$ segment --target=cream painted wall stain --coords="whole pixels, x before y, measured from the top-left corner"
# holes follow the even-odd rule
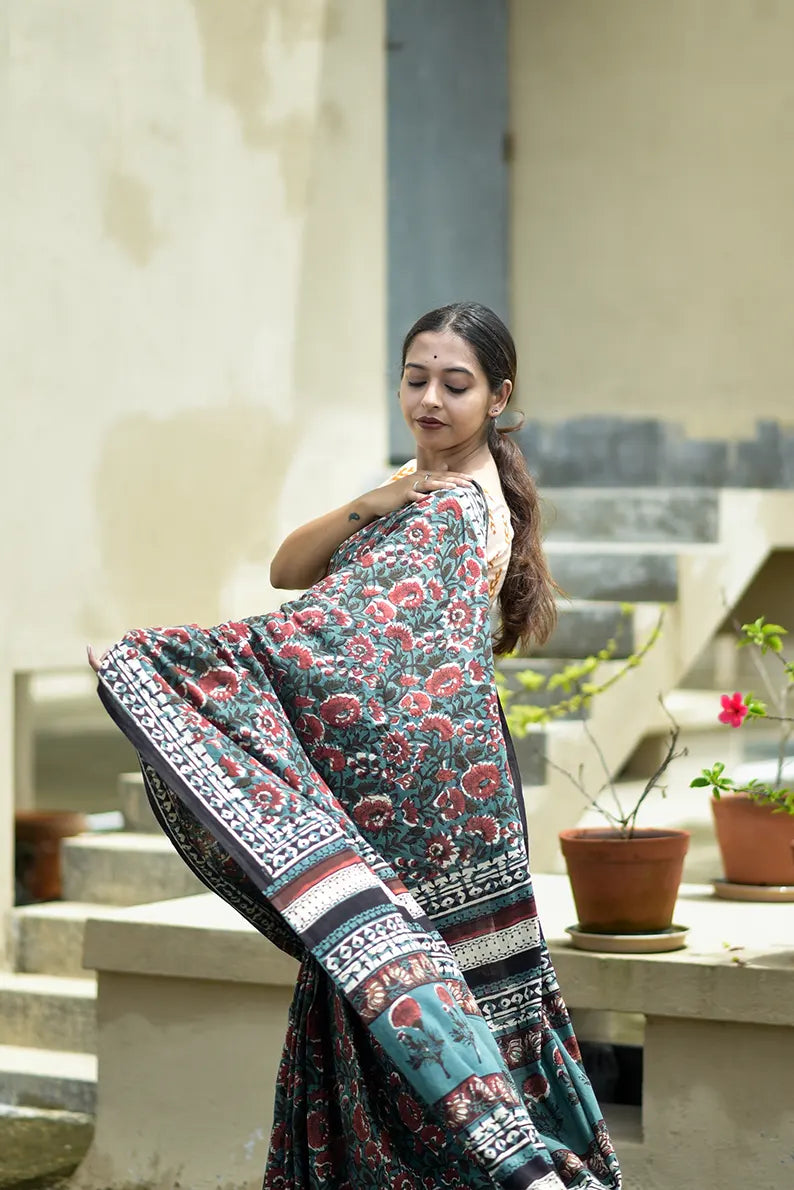
[[[162,238],[156,227],[152,211],[150,191],[141,180],[120,170],[112,170],[106,178],[103,208],[103,227],[105,232],[137,266],[142,267],[148,264]]]
[[[267,560],[279,543],[272,541],[273,511],[297,437],[291,424],[280,423],[266,408],[232,402],[224,408],[190,410],[161,420],[140,414],[119,420],[105,439],[95,477],[98,542],[112,616],[128,627],[194,621],[210,624],[229,618],[229,610],[220,606],[223,583],[240,562]]]
[[[283,90],[274,76],[274,63],[268,63],[267,54],[276,44],[281,55],[297,52],[302,47],[317,46],[329,33],[325,26],[326,0],[238,0],[232,5],[220,4],[215,0],[192,0],[202,53],[205,86],[209,92],[228,104],[236,115],[244,141],[251,149],[276,151],[281,170],[287,206],[294,211],[302,205],[311,165],[312,142],[316,116],[312,103],[284,110],[280,103]]]

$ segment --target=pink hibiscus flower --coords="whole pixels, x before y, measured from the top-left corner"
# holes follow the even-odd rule
[[[748,712],[748,707],[745,703],[741,693],[737,692],[732,696],[724,694],[721,698],[722,711],[718,716],[719,721],[737,728],[741,726]]]

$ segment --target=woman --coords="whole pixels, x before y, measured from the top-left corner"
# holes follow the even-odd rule
[[[405,341],[399,401],[417,445],[416,458],[381,487],[293,532],[271,564],[273,585],[308,590],[273,614],[202,631],[195,626],[130,633],[98,663],[102,702],[139,752],[152,806],[186,862],[269,938],[302,960],[277,1089],[265,1190],[425,1190],[503,1186],[511,1190],[621,1187],[619,1168],[587,1078],[537,919],[529,874],[520,782],[494,688],[490,609],[498,597],[501,623],[493,649],[509,652],[519,641],[546,638],[554,623],[554,590],[541,552],[536,494],[518,449],[495,428],[515,382],[515,350],[509,332],[491,311],[469,302],[433,311],[414,324]]]

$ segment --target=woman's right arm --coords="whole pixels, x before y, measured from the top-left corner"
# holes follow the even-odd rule
[[[453,487],[462,483],[471,483],[469,477],[453,472],[433,472],[419,477],[412,474],[368,492],[347,504],[303,525],[290,534],[281,545],[272,560],[270,570],[270,584],[277,589],[303,590],[318,582],[326,575],[331,556],[340,544],[365,525],[407,504],[421,499],[429,492]]]

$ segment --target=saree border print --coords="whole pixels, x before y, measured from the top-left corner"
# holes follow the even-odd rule
[[[537,917],[522,826],[494,687],[484,543],[487,510],[481,492],[460,490],[413,504],[360,530],[336,551],[327,578],[277,612],[204,630],[194,625],[130,632],[109,652],[100,671],[100,698],[138,752],[152,805],[163,828],[190,867],[266,936],[311,968],[312,995],[352,1016],[370,1061],[379,1061],[386,1075],[400,1078],[424,1116],[442,1127],[451,1154],[464,1154],[471,1177],[436,1184],[533,1190],[562,1186],[620,1189],[620,1170],[582,1063]],[[282,1090],[265,1186],[295,1189],[352,1185],[350,1153],[331,1170],[279,1140],[279,1114],[292,1109]],[[396,1113],[387,1145],[409,1179],[418,1170],[414,1153],[399,1155],[405,1139]],[[294,1035],[285,1049],[284,1086],[290,1082]],[[375,1169],[355,1186],[386,1186]],[[300,1028],[300,980],[290,1029]]]

